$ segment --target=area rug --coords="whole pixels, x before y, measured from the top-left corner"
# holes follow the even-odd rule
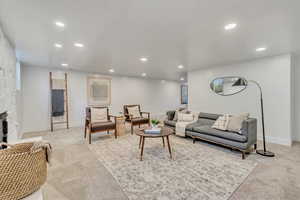
[[[228,199],[239,186],[247,177],[256,166],[256,162],[250,159],[242,160],[241,156],[213,145],[209,145],[201,142],[192,143],[192,140],[173,136],[170,139],[173,152],[173,160],[170,159],[167,148],[163,148],[161,138],[147,138],[145,142],[144,157],[143,161],[139,161],[140,150],[138,149],[139,139],[136,135],[128,135],[114,139],[98,140],[88,147],[94,152],[99,160],[110,172],[117,181],[130,200],[181,200],[185,199],[192,200],[221,200]]]

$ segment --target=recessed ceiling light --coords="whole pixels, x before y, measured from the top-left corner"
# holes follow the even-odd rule
[[[63,22],[57,21],[55,23],[56,26],[61,27],[65,27],[65,24]]]
[[[235,23],[231,23],[224,26],[225,31],[226,30],[230,30],[236,28],[237,24]]]
[[[149,58],[144,57],[140,58],[140,61],[143,62],[147,62],[149,60],[147,59]]]
[[[183,65],[179,65],[178,68],[179,69],[183,69],[185,67]]]
[[[61,66],[66,67],[69,65],[66,63],[62,63]]]
[[[74,46],[79,47],[83,47],[85,46],[81,43],[74,43]]]
[[[56,43],[53,45],[58,48],[62,48],[64,46],[62,44]]]
[[[109,69],[109,70],[110,73],[114,73],[115,72],[114,69]]]
[[[179,79],[182,81],[186,80],[182,77]]]
[[[261,52],[266,50],[268,48],[264,47],[258,47],[260,48],[256,48],[256,52]]]
[[[144,78],[147,74],[146,73],[142,73],[142,75]]]

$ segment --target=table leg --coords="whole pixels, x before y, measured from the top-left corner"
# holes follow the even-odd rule
[[[165,147],[165,144],[164,137],[162,137],[163,147]]]
[[[168,147],[168,148],[170,155],[171,160],[172,158],[172,154],[170,145],[169,136],[166,136]]]
[[[143,157],[144,145],[145,141],[145,137],[143,135],[142,137],[142,143],[141,152],[140,161],[142,161]]]

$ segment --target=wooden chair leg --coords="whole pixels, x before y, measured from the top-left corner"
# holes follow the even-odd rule
[[[165,147],[165,144],[164,137],[162,137],[163,147]]]
[[[246,152],[242,151],[242,157],[243,161],[245,158],[245,153]]]
[[[133,124],[131,122],[131,134],[133,134]]]
[[[117,129],[116,127],[114,131],[115,135],[115,139],[117,139]]]
[[[89,132],[89,144],[91,144],[91,132]]]
[[[141,150],[140,161],[144,160],[143,159],[143,153],[144,149],[145,137],[142,137],[142,145]]]
[[[86,139],[87,125],[87,121],[85,119],[85,126],[84,130],[85,128],[84,133],[84,138]]]
[[[257,144],[254,144],[254,150],[258,149],[257,148]]]
[[[196,138],[193,137],[193,144],[195,144]]]

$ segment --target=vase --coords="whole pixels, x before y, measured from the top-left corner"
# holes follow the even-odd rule
[[[158,128],[158,124],[151,124],[151,128]]]

